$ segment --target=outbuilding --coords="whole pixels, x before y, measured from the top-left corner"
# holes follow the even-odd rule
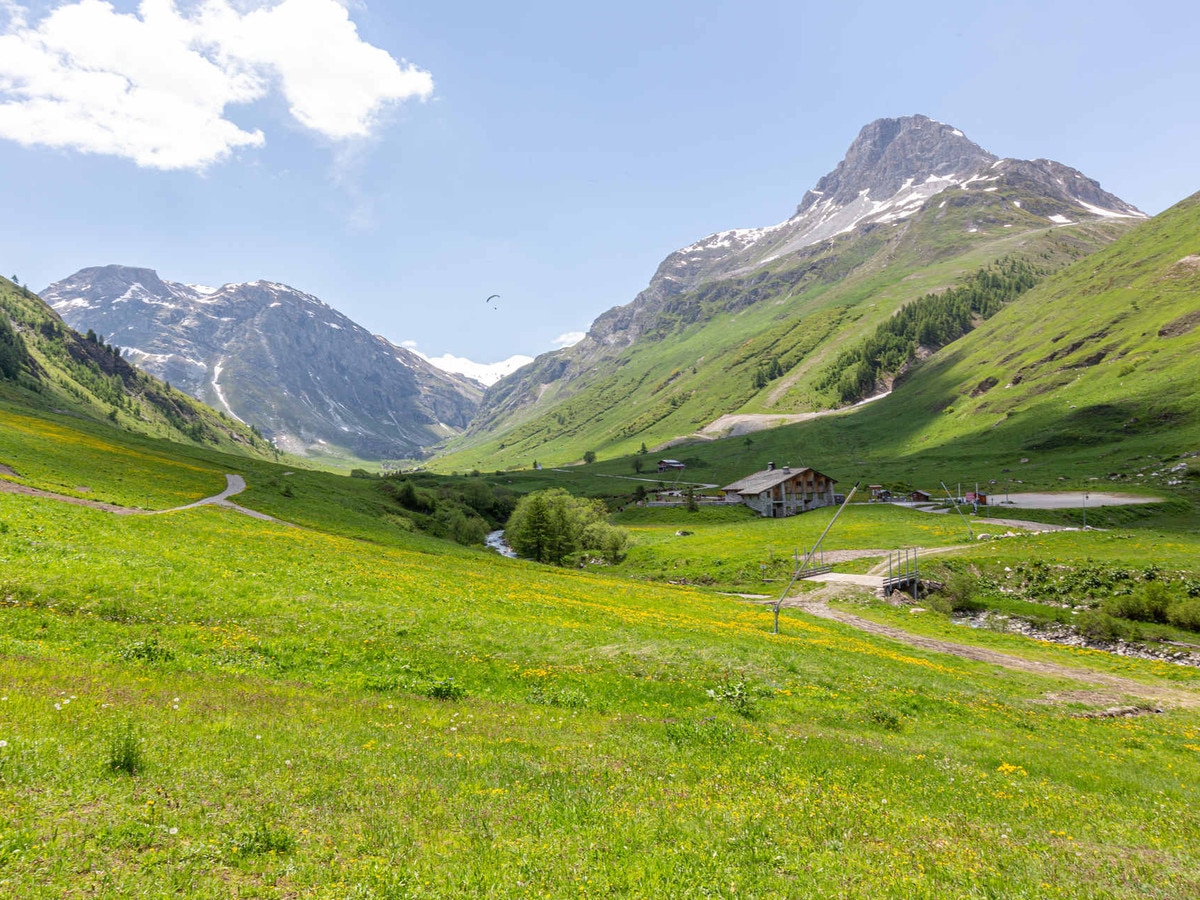
[[[761,516],[774,518],[790,516],[813,509],[833,505],[835,480],[809,467],[793,468],[789,467],[777,468],[770,462],[767,469],[753,474],[722,488],[724,502],[744,504],[756,510]]]

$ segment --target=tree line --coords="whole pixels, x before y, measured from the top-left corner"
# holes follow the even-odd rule
[[[1006,257],[973,274],[962,284],[941,293],[930,293],[905,306],[895,315],[878,326],[873,334],[839,355],[817,386],[822,390],[834,389],[841,403],[855,402],[873,394],[880,378],[898,373],[906,363],[915,358],[918,346],[937,350],[968,333],[981,321],[989,319],[1009,302],[1035,285],[1045,273],[1025,261]]]

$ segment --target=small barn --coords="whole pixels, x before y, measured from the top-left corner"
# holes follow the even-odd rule
[[[658,473],[684,470],[686,467],[684,463],[678,460],[672,459],[662,459],[658,461]]]
[[[778,469],[770,462],[767,469],[748,476],[721,489],[726,503],[742,503],[754,509],[763,517],[783,517],[834,504],[833,479],[808,467],[792,469],[786,466]]]

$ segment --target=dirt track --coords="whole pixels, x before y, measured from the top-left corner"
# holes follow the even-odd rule
[[[838,589],[834,587],[816,594],[786,599],[782,605],[925,650],[947,654],[1046,677],[1063,678],[1086,682],[1107,688],[1110,693],[1093,695],[1102,703],[1111,700],[1114,692],[1152,702],[1156,705],[1192,708],[1200,707],[1200,693],[1176,687],[1151,685],[1088,669],[1026,659],[984,648],[915,635],[898,628],[873,622],[844,611],[829,608],[827,600],[840,595]],[[1071,699],[1082,699],[1085,695],[1074,694]]]
[[[155,515],[183,511],[209,505],[220,506],[263,521],[282,522],[266,514],[240,506],[230,501],[229,498],[245,490],[246,484],[242,476],[234,474],[226,474],[226,489],[218,494],[181,506],[163,510],[147,510],[127,507],[58,494],[6,481],[0,479],[0,492],[30,496],[97,509],[119,515]]]

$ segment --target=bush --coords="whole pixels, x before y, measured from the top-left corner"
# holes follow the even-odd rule
[[[466,689],[455,681],[452,677],[430,683],[425,693],[431,699],[454,701],[459,700],[466,696]]]
[[[929,597],[929,603],[936,611],[948,614],[953,612],[980,609],[981,605],[977,599],[979,588],[979,578],[970,572],[956,571],[949,575],[939,595]]]
[[[718,702],[728,704],[737,714],[747,718],[752,718],[755,713],[754,699],[748,687],[744,681],[735,682],[726,678],[715,687],[707,690],[708,697]]]
[[[889,731],[902,731],[902,720],[899,714],[886,707],[875,704],[867,707],[864,712],[867,722]]]
[[[1196,632],[1200,632],[1200,599],[1188,599],[1174,604],[1168,609],[1167,618],[1169,622],[1177,627]]]
[[[1104,600],[1101,607],[1104,612],[1111,616],[1134,621],[1160,623],[1165,623],[1168,619],[1168,611],[1172,598],[1169,588],[1161,581],[1153,580],[1145,583],[1134,593],[1112,596]]]
[[[1108,641],[1136,638],[1140,633],[1132,623],[1127,623],[1101,610],[1090,610],[1080,614],[1076,623],[1077,630],[1085,637],[1092,640]]]
[[[113,773],[134,776],[143,770],[145,765],[140,734],[131,721],[126,720],[122,725],[113,730],[108,739],[106,750],[106,768]]]
[[[157,638],[152,637],[145,641],[139,640],[129,643],[119,651],[120,658],[127,661],[138,661],[152,663],[171,661],[174,657],[173,651],[158,642]]]

